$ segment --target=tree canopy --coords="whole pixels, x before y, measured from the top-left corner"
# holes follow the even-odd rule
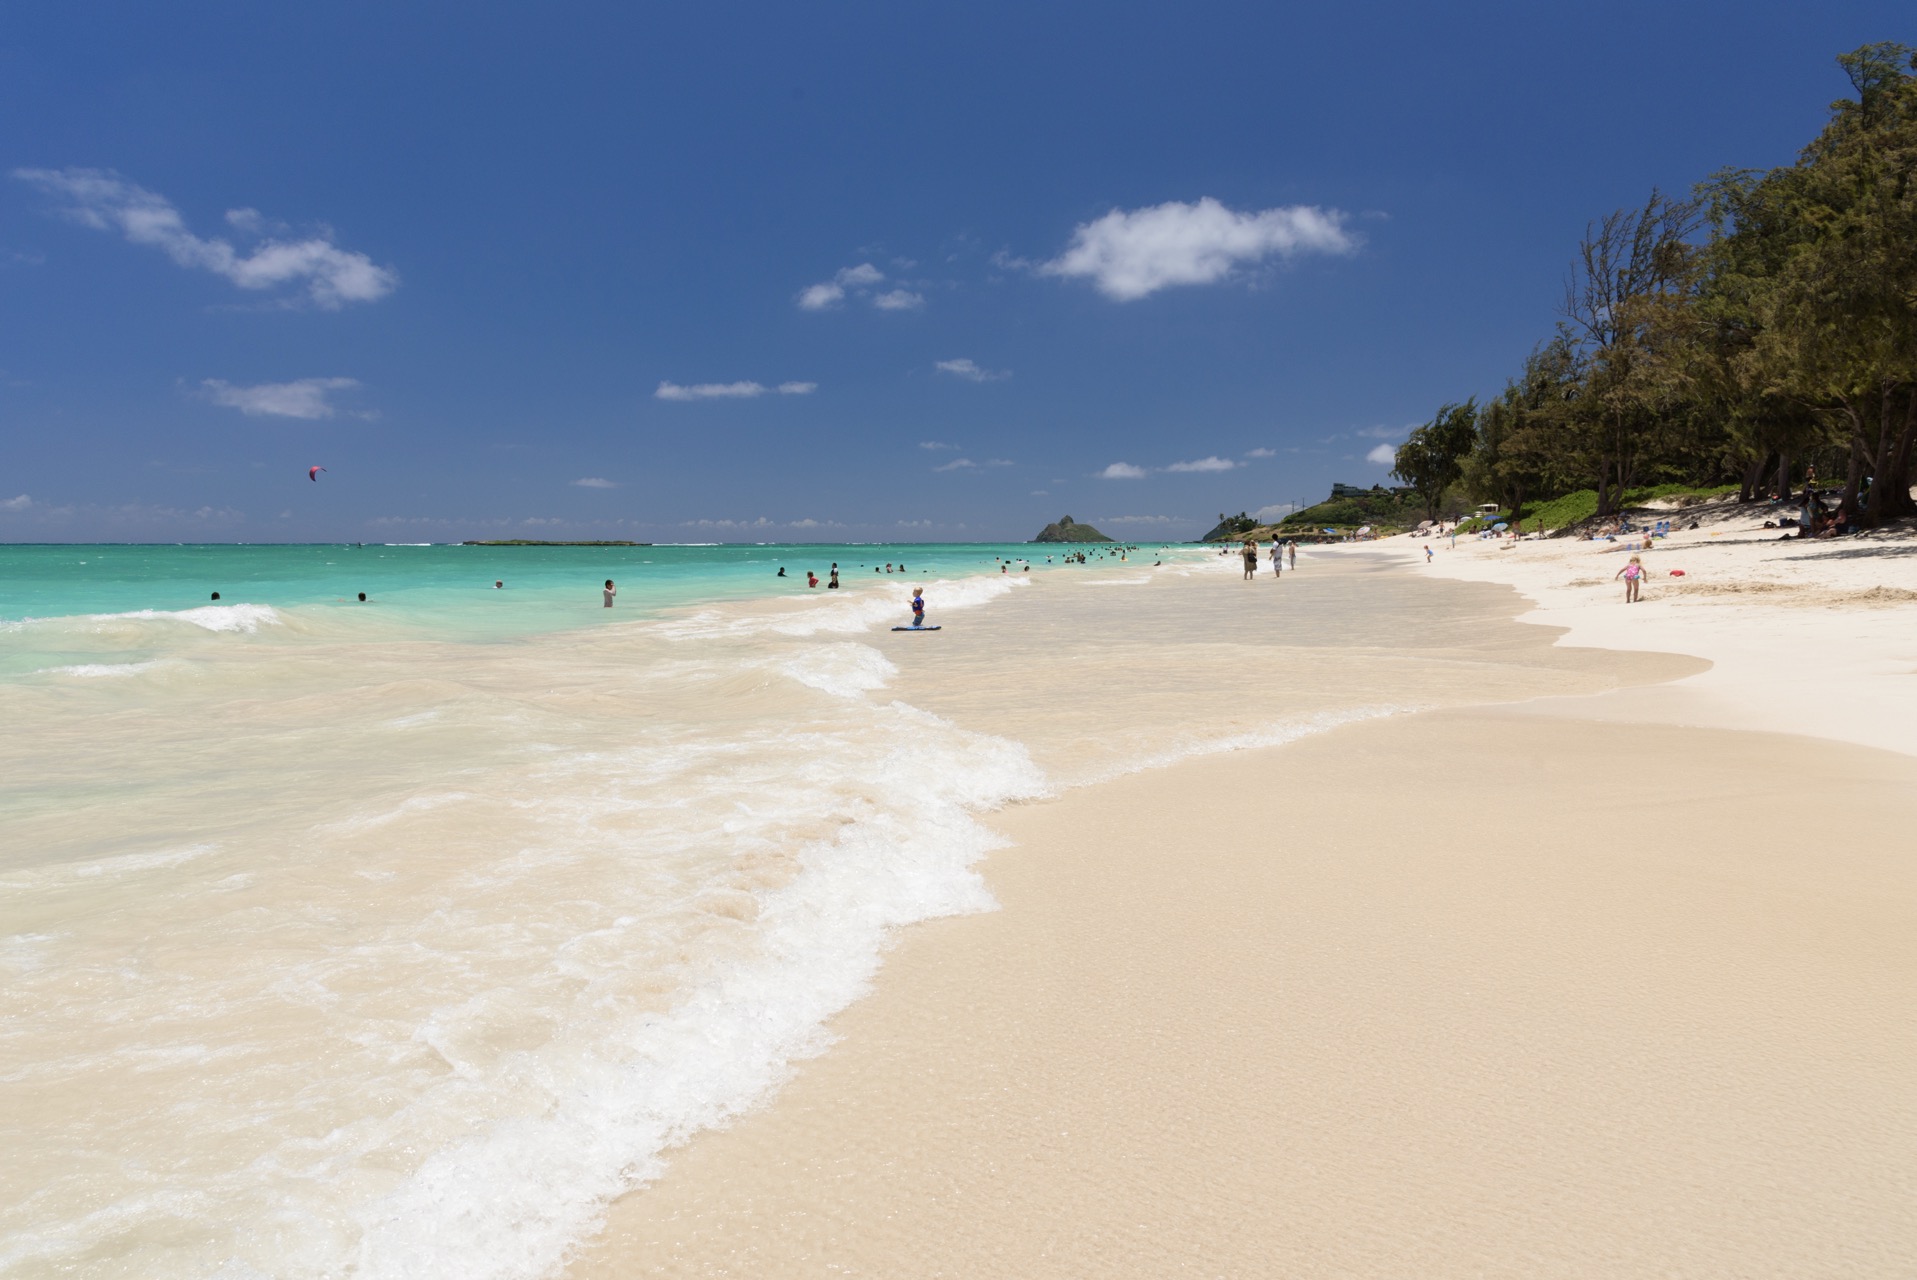
[[[1393,474],[1415,490],[1433,519],[1451,487],[1511,509],[1583,489],[1596,490],[1600,515],[1615,510],[1627,490],[1664,483],[1739,484],[1741,497],[1785,496],[1813,464],[1828,482],[1842,482],[1840,505],[1854,521],[1868,525],[1917,514],[1910,495],[1917,418],[1917,51],[1902,44],[1874,42],[1837,58],[1854,94],[1832,104],[1827,124],[1791,165],[1767,171],[1721,170],[1681,199],[1653,189],[1642,205],[1605,214],[1588,224],[1567,278],[1557,330],[1536,346],[1498,396],[1445,405],[1397,451]]]

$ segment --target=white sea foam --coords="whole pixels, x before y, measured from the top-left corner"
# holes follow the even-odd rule
[[[842,697],[853,697],[885,687],[897,673],[897,667],[881,652],[868,646],[851,642],[842,642],[811,647],[780,663],[780,669],[801,684]]]
[[[970,866],[1000,841],[972,816],[1009,801],[1044,794],[1046,784],[1022,746],[962,731],[901,703],[874,709],[912,748],[888,752],[872,794],[896,796],[895,805],[871,810],[836,836],[803,848],[797,878],[758,900],[751,954],[697,983],[675,1007],[596,1042],[576,1042],[543,1057],[539,1070],[555,1104],[537,1113],[499,1121],[436,1153],[400,1185],[351,1211],[360,1233],[352,1273],[366,1278],[456,1275],[474,1280],[531,1280],[559,1265],[570,1243],[595,1226],[608,1200],[662,1171],[661,1152],[699,1129],[723,1123],[782,1083],[793,1060],[819,1053],[830,1043],[822,1024],[866,990],[890,929],[922,919],[989,909],[993,902]]]
[[[187,623],[211,632],[242,633],[255,633],[263,626],[280,624],[283,620],[277,610],[267,605],[238,603],[230,605],[207,605],[179,611],[143,610],[120,613],[87,615],[90,622],[101,623],[124,621],[159,621]]]
[[[42,669],[34,674],[56,674],[82,678],[105,678],[128,677],[152,670],[162,665],[158,660],[145,662],[77,664]]]
[[[1251,730],[1215,737],[1190,734],[1166,749],[1137,756],[1072,779],[1073,785],[1091,785],[1127,775],[1175,765],[1189,759],[1228,752],[1281,746],[1352,723],[1420,711],[1423,707],[1386,705],[1358,707],[1310,714],[1278,720]]]
[[[915,586],[925,592],[928,622],[945,612],[984,606],[1027,584],[1025,575],[1000,574],[921,582],[895,580],[871,583],[834,595],[823,592],[819,598],[805,597],[796,610],[768,616],[753,616],[711,608],[651,625],[652,632],[672,639],[685,640],[740,636],[765,632],[798,638],[827,634],[855,634],[911,621],[910,595]]]

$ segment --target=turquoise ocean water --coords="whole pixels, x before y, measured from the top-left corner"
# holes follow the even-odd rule
[[[1048,568],[1048,549],[1030,544],[712,545],[625,547],[494,547],[362,544],[232,545],[57,544],[0,546],[0,679],[54,666],[100,662],[110,650],[126,663],[154,657],[120,629],[110,638],[85,627],[26,626],[21,623],[198,610],[214,603],[289,611],[326,630],[428,634],[480,642],[629,620],[694,605],[823,593],[828,568],[837,561],[847,588],[885,579],[884,565],[903,566],[913,579],[937,579],[996,572],[1000,561],[1031,562],[1036,573]],[[602,608],[601,585],[609,577],[619,585],[616,609]],[[808,569],[820,575],[820,589],[805,587]]]

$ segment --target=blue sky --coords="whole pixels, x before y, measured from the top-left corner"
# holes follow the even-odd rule
[[[1495,392],[1552,324],[1566,269],[1587,219],[1726,167],[1787,164],[1847,87],[1832,58],[1868,40],[1917,38],[1905,4],[1226,4],[123,5],[15,0],[0,38],[0,540],[439,540],[473,537],[618,537],[659,541],[1023,539],[1065,511],[1137,541],[1196,536],[1221,512],[1319,499],[1332,483],[1384,480],[1370,454],[1449,400]]]

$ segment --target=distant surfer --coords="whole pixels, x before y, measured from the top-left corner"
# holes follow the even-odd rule
[[[911,603],[914,627],[923,627],[925,618],[925,605],[921,588],[914,588]]]
[[[613,607],[616,594],[616,588],[613,580],[609,579],[604,581],[603,594],[603,606],[608,609]]]

